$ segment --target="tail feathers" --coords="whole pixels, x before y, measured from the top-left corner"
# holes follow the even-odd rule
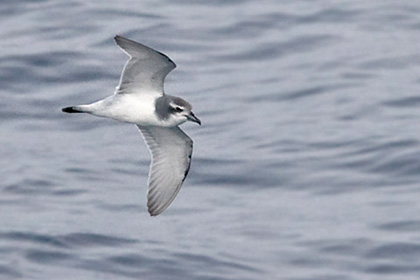
[[[84,113],[84,111],[83,110],[79,110],[81,109],[77,107],[79,106],[71,106],[73,107],[68,107],[62,108],[62,112],[71,113]]]

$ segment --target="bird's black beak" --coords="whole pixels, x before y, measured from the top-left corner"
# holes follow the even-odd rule
[[[190,112],[190,113],[191,114],[187,115],[187,119],[193,122],[195,122],[199,124],[200,125],[201,125],[201,121],[192,113],[194,112]]]

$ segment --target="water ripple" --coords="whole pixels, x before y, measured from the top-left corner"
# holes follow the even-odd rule
[[[403,5],[389,1],[352,1],[315,5],[310,1],[173,1],[132,3],[116,1],[41,1],[24,0],[0,2],[1,28],[0,78],[2,94],[0,106],[0,168],[1,184],[0,278],[9,279],[236,279],[376,279],[389,278],[413,280],[418,278],[420,254],[417,234],[420,222],[412,213],[419,213],[420,145],[418,122],[420,118],[418,34],[420,5],[416,1]],[[68,115],[61,112],[61,107],[98,100],[112,93],[127,57],[116,47],[112,39],[115,34],[122,34],[167,53],[179,66],[166,78],[165,91],[189,100],[203,120],[202,128],[186,123],[182,127],[194,141],[194,155],[191,171],[179,196],[166,212],[155,218],[149,217],[146,208],[146,184],[150,155],[132,126],[86,115]]]

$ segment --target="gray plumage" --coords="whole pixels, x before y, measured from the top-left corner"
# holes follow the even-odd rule
[[[126,63],[123,69],[119,85],[117,87],[117,93],[133,93],[133,89],[137,90],[141,89],[146,90],[153,90],[163,93],[163,88],[164,80],[168,73],[174,69],[176,65],[170,58],[165,55],[139,43],[117,35],[114,39],[119,47],[131,57]]]
[[[190,104],[181,98],[168,95],[164,95],[156,99],[155,103],[157,116],[162,120],[164,120],[168,119],[170,115],[176,113],[177,107],[181,109],[185,109],[191,111],[192,108]]]
[[[155,127],[146,127],[138,126],[150,150],[152,157],[149,174],[148,187],[148,200],[147,204],[149,212],[153,216],[159,215],[166,209],[174,199],[179,191],[188,173],[190,167],[193,145],[193,141],[177,126],[169,128]]]
[[[165,55],[141,44],[120,36],[115,36],[116,44],[130,57],[126,63],[114,95],[94,103],[63,108],[63,112],[70,113],[87,113],[98,116],[110,118],[120,121],[136,124],[140,131],[150,151],[152,159],[149,172],[148,187],[148,210],[151,216],[159,215],[170,205],[179,191],[190,169],[193,141],[177,126],[188,120],[201,124],[200,120],[192,113],[192,106],[182,98],[164,94],[164,80],[168,73],[176,67],[175,63]]]

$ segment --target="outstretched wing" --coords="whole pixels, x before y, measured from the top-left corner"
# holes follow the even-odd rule
[[[119,47],[130,56],[130,58],[125,65],[121,76],[119,86],[118,84],[116,93],[138,93],[142,91],[146,92],[155,92],[159,94],[163,94],[164,80],[168,73],[176,67],[175,63],[170,58],[163,54],[139,43],[117,35],[114,38]]]
[[[148,189],[148,210],[151,216],[155,216],[160,214],[169,206],[176,196],[180,189],[188,173],[190,166],[193,145],[193,141],[177,126],[173,127],[144,127],[138,126],[150,150],[152,158],[149,172]]]

